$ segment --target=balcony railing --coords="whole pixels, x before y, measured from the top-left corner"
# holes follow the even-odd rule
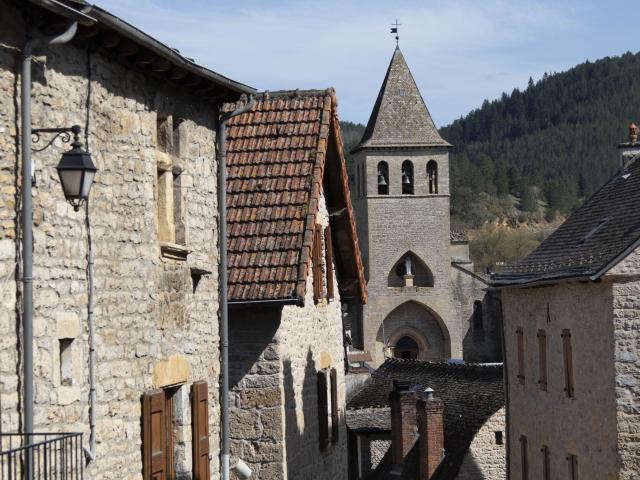
[[[82,433],[53,433],[11,434],[1,433],[0,438],[0,480],[81,480],[83,476],[83,458]]]

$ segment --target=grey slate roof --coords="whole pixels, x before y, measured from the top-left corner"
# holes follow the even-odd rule
[[[419,389],[433,388],[436,396],[444,401],[444,416],[445,458],[432,480],[449,480],[454,478],[462,463],[464,456],[477,432],[490,417],[505,405],[501,365],[453,364],[410,360],[388,359],[372,376],[359,392],[348,401],[348,426],[355,425],[359,431],[366,431],[365,415],[375,411],[380,414],[382,410],[390,413],[389,394],[393,387],[393,380],[408,380]],[[402,478],[416,480],[418,455],[417,443],[408,455]],[[387,478],[391,466],[390,451],[369,478],[374,480]],[[350,425],[349,417],[359,410],[366,412],[357,422]],[[370,430],[378,429],[381,425],[377,415],[371,415]]]
[[[359,144],[354,151],[366,148],[411,147],[451,147],[449,143],[442,139],[438,132],[414,79],[398,46],[394,53],[363,136]]]
[[[566,278],[587,278],[596,279],[602,275],[633,249],[640,238],[640,159],[629,164],[626,170],[619,171],[598,191],[593,195],[556,230],[531,253],[517,264],[508,267],[502,272],[493,276],[493,283],[497,285],[524,284]]]
[[[375,407],[373,408],[348,409],[346,415],[346,422],[349,429],[356,432],[375,432],[380,431],[382,432],[391,430],[391,426],[390,407]]]

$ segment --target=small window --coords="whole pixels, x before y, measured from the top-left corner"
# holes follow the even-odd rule
[[[324,284],[323,280],[324,274],[322,268],[322,256],[323,258],[322,250],[322,226],[315,224],[314,235],[312,249],[312,261],[313,279],[314,299],[317,304],[323,297]]]
[[[503,433],[502,431],[495,431],[494,433],[496,446],[497,445],[502,445],[504,444]]]
[[[483,308],[482,301],[476,300],[473,306],[473,331],[483,331]]]
[[[175,169],[172,175],[173,215],[174,239],[174,243],[182,245],[186,245],[186,232],[183,211],[184,213],[184,201],[182,187],[181,172]]]
[[[402,170],[401,168],[402,176],[402,194],[414,194],[414,176],[413,165],[411,161],[405,160],[402,164]]]
[[[366,188],[366,164],[362,163],[361,178],[361,195],[362,197],[366,197],[367,193]]]
[[[415,359],[418,357],[419,349],[417,342],[412,338],[408,336],[404,336],[398,340],[394,349],[394,357],[402,359]]]
[[[74,384],[73,373],[73,361],[72,350],[73,338],[64,338],[59,340],[59,353],[60,375],[60,384],[63,386],[70,386]]]
[[[430,160],[427,164],[427,168],[428,188],[429,194],[438,194],[438,166],[436,161]]]
[[[537,335],[538,340],[539,358],[539,378],[538,383],[540,390],[545,391],[547,390],[547,341],[546,334],[545,330],[539,329]]]
[[[329,445],[329,416],[328,393],[327,369],[322,369],[317,374],[317,389],[318,411],[318,422],[319,444],[321,451],[325,451]]]
[[[578,472],[578,464],[577,455],[571,454],[570,453],[567,457],[568,468],[569,478],[571,480],[577,480],[579,479]]]
[[[517,352],[518,370],[517,377],[520,384],[525,385],[524,355],[524,335],[522,326],[516,329],[517,348]]]
[[[170,115],[162,114],[157,114],[156,121],[156,143],[158,150],[167,153],[172,153],[173,149],[173,137],[172,118]]]
[[[521,460],[521,476],[522,480],[528,480],[528,454],[527,449],[528,447],[527,442],[527,438],[525,435],[521,435],[520,438]]]
[[[389,192],[389,185],[388,164],[383,161],[378,163],[377,171],[377,175],[378,195],[387,195]]]
[[[337,372],[335,368],[331,368],[330,373],[330,390],[331,412],[331,442],[334,444],[338,443],[339,439],[339,414],[338,393],[337,376]]]
[[[572,354],[571,333],[569,329],[565,329],[562,332],[563,354],[565,381],[565,395],[570,398],[574,398],[574,382],[573,361]]]
[[[551,480],[550,471],[550,462],[549,449],[547,445],[543,445],[541,449],[542,457],[543,480]]]

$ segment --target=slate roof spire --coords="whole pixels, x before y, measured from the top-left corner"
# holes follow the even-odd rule
[[[395,50],[362,139],[360,143],[354,150],[371,147],[378,148],[403,147],[450,147],[451,145],[441,138],[400,49],[397,45]]]

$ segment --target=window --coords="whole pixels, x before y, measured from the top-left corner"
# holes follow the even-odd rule
[[[327,370],[323,369],[317,373],[317,387],[318,409],[318,420],[319,442],[320,450],[325,451],[329,445],[329,424],[328,401],[328,393]]]
[[[334,280],[333,257],[333,244],[332,239],[331,228],[328,224],[324,231],[325,255],[325,262],[327,273],[327,299],[334,299]]]
[[[398,260],[388,275],[388,287],[402,287],[406,286],[423,287],[434,287],[434,277],[431,271],[425,263],[416,255],[411,252],[408,252]],[[407,280],[410,280],[410,285],[408,285]]]
[[[546,333],[544,329],[539,329],[537,335],[538,340],[539,360],[539,378],[538,383],[540,390],[547,391],[547,344]]]
[[[521,460],[521,476],[522,480],[528,480],[528,465],[527,438],[525,435],[521,435],[520,438]]]
[[[60,376],[60,385],[65,386],[70,386],[74,384],[73,371],[73,361],[72,348],[73,338],[61,338],[59,341],[59,354]]]
[[[413,165],[411,161],[405,160],[402,164],[402,194],[414,194],[414,178]]]
[[[577,456],[573,454],[569,454],[567,457],[568,466],[569,480],[578,480],[578,463]]]
[[[502,431],[495,431],[494,433],[496,446],[497,445],[502,445],[504,444],[503,433]]]
[[[542,455],[542,462],[543,480],[551,480],[550,471],[550,464],[549,449],[547,445],[543,445],[541,449]]]
[[[519,383],[523,385],[525,384],[524,361],[524,341],[523,328],[519,326],[516,330],[517,346],[517,351],[518,371],[517,376]]]
[[[337,372],[335,368],[331,368],[330,373],[330,388],[331,410],[331,426],[332,436],[331,434],[332,443],[334,444],[338,443],[339,439],[339,410],[338,397],[337,376]]]
[[[573,364],[572,353],[571,334],[569,329],[563,329],[561,337],[562,337],[563,349],[564,370],[565,378],[565,386],[564,390],[567,397],[572,398],[574,397],[574,387]]]
[[[383,161],[379,162],[377,167],[378,185],[378,195],[387,195],[389,192],[389,185],[388,164]]]
[[[143,417],[143,433],[142,437],[143,455],[143,480],[168,479],[174,479],[174,462],[173,408],[172,403],[173,389],[149,391],[143,395],[142,413]]]
[[[324,289],[324,274],[322,266],[323,249],[322,242],[322,225],[315,225],[314,234],[314,238],[312,248],[312,261],[313,277],[314,299],[317,304],[323,297]]]
[[[436,161],[430,160],[427,164],[427,168],[428,188],[429,194],[438,194],[438,166]]]
[[[482,301],[476,300],[473,305],[473,331],[479,331],[483,330],[483,308]]]
[[[366,190],[366,165],[363,163],[361,166],[361,197],[365,197],[367,193]]]
[[[408,336],[402,336],[398,341],[394,349],[394,357],[404,359],[415,359],[418,357],[419,349],[417,342],[412,338]]]
[[[156,142],[158,150],[159,150],[165,153],[172,153],[173,136],[172,117],[165,114],[158,114],[156,120]]]
[[[192,429],[193,453],[193,479],[210,479],[210,467],[209,456],[210,452],[209,441],[208,387],[207,381],[193,382],[191,394]]]

